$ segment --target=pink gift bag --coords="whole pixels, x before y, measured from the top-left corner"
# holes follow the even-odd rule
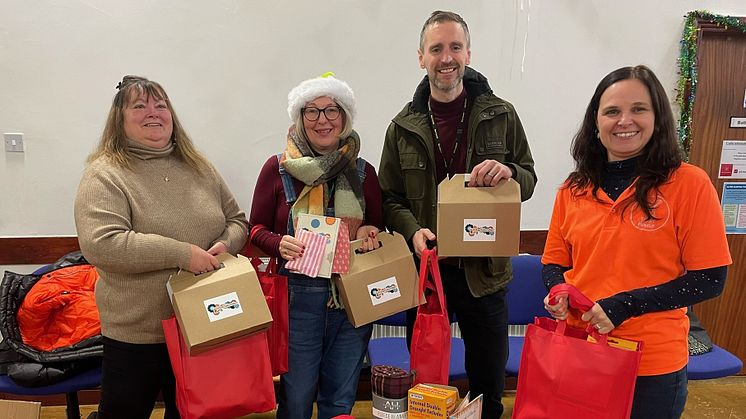
[[[314,278],[318,275],[326,245],[326,237],[307,230],[302,229],[296,232],[296,238],[301,241],[306,245],[303,255],[295,260],[290,261],[285,265],[288,270],[296,272]]]
[[[338,236],[336,243],[334,258],[333,260],[332,273],[345,274],[349,273],[350,255],[350,248],[349,229],[347,224],[343,221],[341,221]]]

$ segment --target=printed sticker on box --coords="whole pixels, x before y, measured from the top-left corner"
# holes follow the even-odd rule
[[[236,292],[232,292],[203,301],[210,322],[212,322],[228,318],[243,313],[242,307]]]
[[[401,297],[400,289],[395,277],[391,277],[368,285],[368,289],[370,296],[372,305],[375,306],[395,299]]]
[[[496,219],[464,219],[464,224],[463,241],[468,241],[470,242],[479,241],[483,242],[488,241],[494,242],[496,237],[495,231],[496,229]]]

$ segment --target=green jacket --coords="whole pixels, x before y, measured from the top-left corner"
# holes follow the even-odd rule
[[[379,179],[383,194],[384,218],[387,227],[402,234],[410,243],[415,232],[421,228],[428,228],[436,234],[437,185],[434,164],[435,155],[427,105],[430,95],[429,81],[427,75],[417,88],[413,98],[392,121],[387,130],[379,170]],[[472,104],[469,116],[467,139],[467,173],[480,162],[489,159],[498,161],[512,168],[515,180],[520,184],[522,201],[529,199],[533,192],[537,179],[531,154],[522,125],[512,105],[494,95],[484,76],[466,66],[463,83]],[[462,259],[470,292],[476,297],[488,295],[504,288],[511,279],[512,271],[509,257],[475,257]]]

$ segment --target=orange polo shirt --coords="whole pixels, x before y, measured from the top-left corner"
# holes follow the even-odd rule
[[[706,173],[697,167],[684,163],[661,188],[653,213],[657,220],[646,220],[643,212],[634,204],[622,212],[622,201],[634,193],[634,183],[614,202],[599,188],[598,195],[600,202],[594,198],[590,187],[580,196],[574,196],[569,189],[561,188],[557,193],[542,262],[546,264],[555,264],[573,268],[564,273],[565,281],[573,285],[594,301],[625,291],[662,284],[679,277],[689,270],[698,270],[728,265],[732,263],[726,238],[724,223],[718,196]],[[614,336],[644,342],[639,375],[656,375],[674,372],[684,367],[688,361],[687,337],[689,326],[685,308],[654,312],[628,319],[610,333]],[[570,319],[571,324],[580,325],[579,319]]]

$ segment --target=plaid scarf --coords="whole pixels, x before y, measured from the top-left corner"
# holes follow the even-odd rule
[[[349,227],[350,239],[355,239],[355,235],[363,220],[365,207],[362,185],[357,170],[356,163],[360,147],[359,137],[354,131],[345,139],[341,139],[338,149],[324,155],[316,155],[308,143],[299,137],[292,126],[288,134],[286,148],[279,162],[289,174],[306,184],[291,209],[291,216],[296,227],[298,215],[304,213],[324,216],[333,193],[334,216],[345,221]]]

